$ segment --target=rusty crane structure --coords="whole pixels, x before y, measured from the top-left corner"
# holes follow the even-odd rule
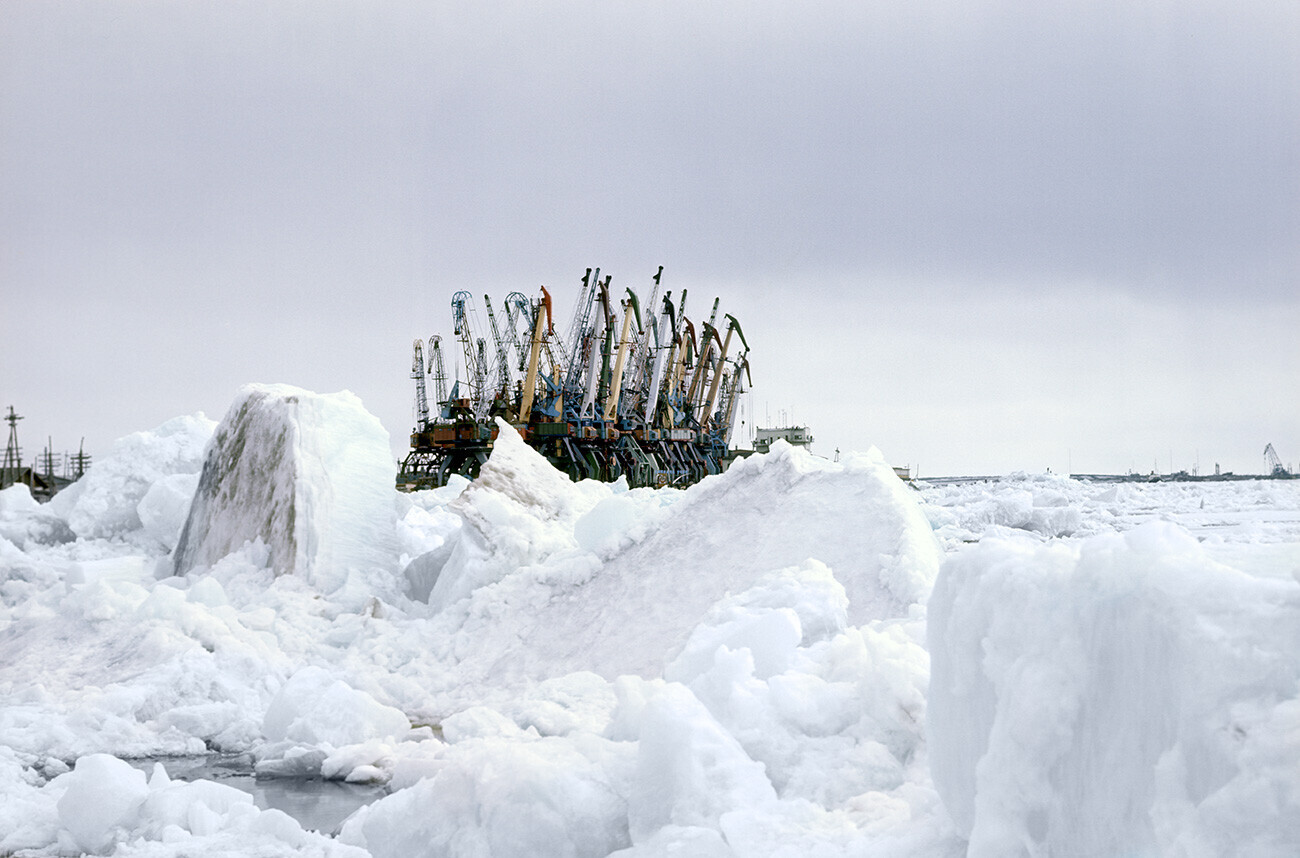
[[[409,455],[402,461],[398,486],[410,490],[445,485],[453,473],[473,478],[487,459],[498,432],[497,418],[511,424],[524,440],[573,479],[614,480],[623,475],[631,486],[684,486],[726,467],[742,394],[750,382],[748,345],[737,318],[726,313],[719,324],[717,299],[699,331],[686,314],[686,291],[661,293],[662,267],[657,269],[648,302],[630,288],[618,295],[609,276],[587,268],[570,326],[562,336],[555,325],[551,296],[543,286],[537,299],[512,291],[504,301],[505,324],[500,324],[489,296],[483,296],[490,331],[474,331],[471,294],[457,291],[451,301],[454,335],[464,359],[448,392],[440,337],[415,341],[411,375],[416,383],[416,408]],[[429,404],[427,378],[433,376],[436,402]]]

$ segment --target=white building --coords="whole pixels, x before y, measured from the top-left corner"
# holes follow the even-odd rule
[[[809,448],[814,439],[806,425],[796,427],[770,428],[757,428],[754,440],[754,451],[760,453],[768,453],[774,440],[783,439],[792,445]]]

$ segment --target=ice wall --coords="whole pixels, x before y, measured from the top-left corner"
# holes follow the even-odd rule
[[[1294,854],[1300,838],[1300,698],[1300,586],[1295,581],[1255,579],[1211,560],[1193,537],[1176,525],[1152,522],[1127,533],[1094,537],[1078,546],[989,538],[945,563],[929,603],[930,692],[928,717],[933,781],[958,828],[969,838],[971,856],[1019,855]]]
[[[279,574],[300,574],[325,593],[336,592],[354,575],[367,580],[357,585],[380,585],[380,595],[389,596],[396,585],[396,523],[393,499],[395,466],[390,457],[388,433],[350,392],[321,395],[285,385],[251,385],[241,388],[208,447],[199,484],[174,555],[174,571],[179,574],[210,565],[249,542],[261,539],[268,551],[268,565]]]

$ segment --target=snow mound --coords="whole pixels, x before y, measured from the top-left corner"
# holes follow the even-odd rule
[[[864,628],[843,628],[844,590],[824,565],[812,560],[803,567],[781,570],[712,606],[668,671],[680,681],[623,676],[610,683],[591,673],[569,674],[521,690],[497,710],[481,705],[466,708],[441,722],[445,742],[408,746],[394,767],[393,794],[351,817],[340,838],[377,856],[690,855],[860,855],[880,852],[879,828],[901,830],[918,839],[890,854],[939,854],[932,845],[947,836],[922,819],[934,815],[937,799],[925,784],[922,729],[927,664],[917,619],[881,621]],[[780,631],[771,640],[760,633],[769,624]]]
[[[932,663],[929,703],[930,754],[934,783],[958,828],[969,838],[969,855],[1052,854],[1292,854],[1300,840],[1300,732],[1300,698],[1300,587],[1294,581],[1256,579],[1214,562],[1184,529],[1156,521],[1122,534],[1097,536],[1078,545],[989,538],[946,563],[929,604],[929,641]]]
[[[141,529],[143,524],[138,507],[156,483],[174,475],[198,473],[203,465],[205,448],[216,424],[201,414],[171,419],[151,431],[133,433],[116,441],[109,456],[94,463],[80,479],[56,495],[48,504],[50,511],[65,519],[76,536],[83,538],[108,538],[122,536]]]
[[[60,821],[78,847],[88,852],[99,853],[114,841],[115,829],[130,828],[137,821],[140,809],[150,792],[145,774],[116,758],[105,754],[94,754],[79,759],[73,772],[65,776],[68,781],[67,789],[57,803]]]
[[[735,810],[775,803],[776,795],[762,765],[750,758],[735,737],[716,721],[704,705],[683,686],[672,684],[662,687],[646,702],[642,711],[634,784],[629,800],[629,828],[634,841],[647,839],[666,826],[718,829],[722,816]]]
[[[285,683],[268,707],[263,720],[262,732],[270,744],[258,749],[257,771],[259,775],[312,777],[320,774],[322,766],[334,750],[375,740],[389,740],[409,734],[412,725],[400,710],[379,703],[367,693],[355,689],[320,667],[308,667],[297,672]],[[337,772],[346,778],[355,766],[344,772]]]
[[[277,573],[301,575],[324,593],[334,593],[354,579],[350,601],[365,601],[370,587],[389,600],[398,592],[396,514],[393,499],[395,466],[390,458],[388,433],[350,392],[322,395],[285,385],[250,385],[242,388],[209,444],[199,484],[174,555],[175,574],[210,566],[247,543],[259,540],[269,549],[268,562]]]
[[[818,561],[809,559],[803,567],[784,570],[760,578],[753,587],[738,595],[726,597],[709,611],[700,625],[693,631],[682,649],[665,667],[664,676],[667,680],[688,682],[710,669],[721,646],[730,650],[749,649],[757,675],[764,679],[787,671],[798,646],[830,638],[845,629],[847,601],[842,585],[834,579],[829,569]]]
[[[124,761],[105,753],[78,758],[74,768],[56,776],[39,788],[26,783],[8,791],[6,798],[21,814],[11,831],[0,831],[0,852],[20,851],[24,854],[167,855],[288,855],[311,854],[341,858],[365,858],[365,853],[304,829],[290,817],[279,810],[258,810],[251,794],[211,780],[172,781],[161,764],[155,764],[151,777]]]
[[[432,776],[358,811],[345,824],[340,836],[343,842],[365,847],[376,858],[432,858],[479,855],[501,858],[532,858],[543,855],[600,858],[627,844],[626,783],[622,782],[631,759],[628,746],[588,735],[580,741],[536,737],[522,742],[499,738],[471,739],[448,748]]]
[[[537,518],[536,525],[549,527],[554,544],[571,547],[474,592],[470,611],[498,615],[492,630],[470,620],[461,629],[463,650],[493,659],[489,679],[500,680],[545,666],[548,675],[589,669],[609,679],[624,674],[659,676],[668,657],[679,650],[710,607],[730,593],[743,592],[767,574],[815,559],[827,566],[847,597],[843,619],[820,617],[812,625],[860,625],[876,619],[904,617],[928,592],[941,561],[938,544],[912,493],[875,451],[833,463],[780,443],[771,453],[738,461],[724,474],[708,478],[683,492],[660,492],[672,501],[657,503],[637,524],[645,532],[630,532],[619,514],[606,520],[611,532],[601,536],[588,532],[584,540],[595,546],[623,545],[606,562],[575,544],[573,518]],[[515,605],[517,640],[494,631]],[[462,499],[467,512],[476,508],[479,499],[468,491]],[[492,634],[484,641],[478,629]],[[599,515],[599,505],[586,508]]]
[[[804,799],[835,807],[867,791],[888,791],[899,787],[922,746],[928,659],[921,645],[923,624],[919,619],[880,621],[859,628],[842,626],[844,592],[822,564],[810,560],[805,566],[766,576],[744,593],[721,600],[692,633],[685,649],[665,668],[664,678],[685,684],[765,772],[781,797]]]
[[[377,703],[369,694],[351,688],[320,667],[308,667],[294,674],[282,688],[269,706],[263,722],[264,734],[273,741],[290,740],[313,744],[328,743],[337,746],[362,742],[368,739],[404,735],[411,725],[399,710]]]
[[[73,541],[76,537],[64,520],[37,502],[26,484],[17,483],[0,491],[0,538],[12,543],[15,548],[21,550],[29,546],[66,544]]]
[[[612,491],[609,486],[590,480],[575,484],[526,443],[510,425],[498,419],[498,435],[491,454],[477,478],[449,506],[465,523],[430,591],[429,604],[436,608],[445,607],[469,595],[474,589],[499,580],[520,567],[539,563],[555,553],[578,547],[573,531],[578,519]]]

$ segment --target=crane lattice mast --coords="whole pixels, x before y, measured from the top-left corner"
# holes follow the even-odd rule
[[[445,405],[448,397],[447,390],[447,379],[441,347],[441,338],[438,334],[429,339],[428,373],[432,375],[435,385],[436,404],[442,409]]]
[[[413,342],[413,358],[411,376],[416,382],[416,399],[415,403],[416,417],[416,431],[420,430],[429,421],[429,410],[426,391],[425,379],[426,373],[422,342],[419,338]]]

